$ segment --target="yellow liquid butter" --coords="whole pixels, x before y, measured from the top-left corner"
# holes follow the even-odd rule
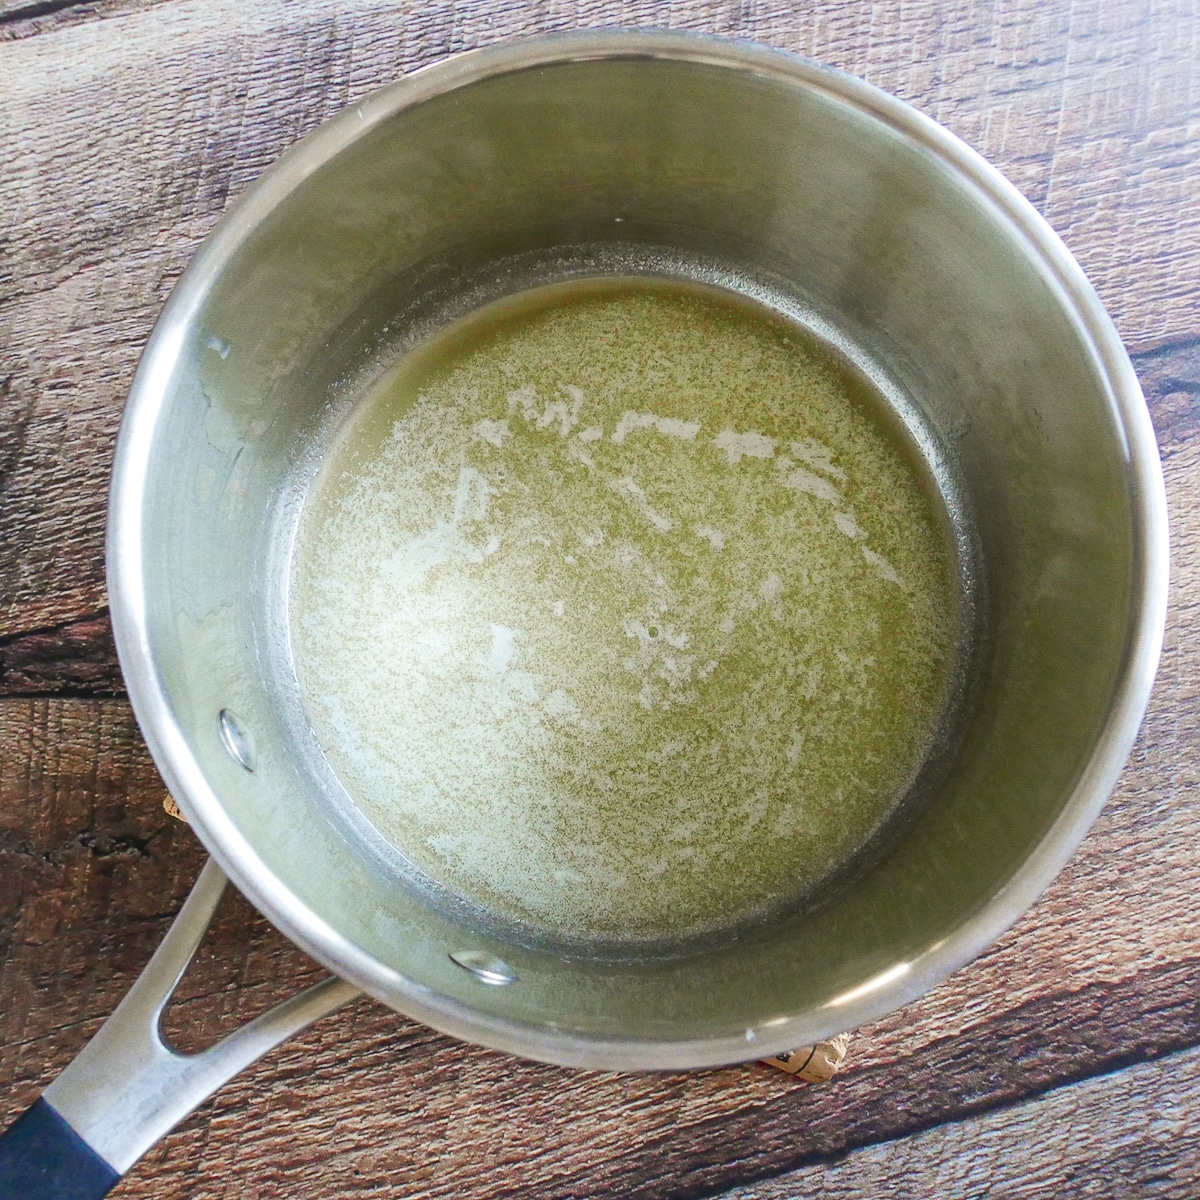
[[[427,875],[492,913],[561,936],[607,939],[667,939],[730,926],[812,890],[877,831],[919,770],[944,709],[958,632],[956,567],[936,500],[868,385],[809,337],[765,310],[711,291],[630,281],[547,288],[488,308],[407,356],[367,391],[333,444],[301,519],[290,589],[293,650],[304,705],[332,767],[365,817]]]

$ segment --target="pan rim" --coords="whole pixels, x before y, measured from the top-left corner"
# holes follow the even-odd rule
[[[209,236],[172,292],[141,358],[122,421],[111,480],[106,545],[108,587],[116,647],[135,715],[165,782],[206,847],[242,892],[290,938],[332,971],[393,1008],[453,1036],[533,1059],[571,1066],[615,1070],[671,1070],[716,1066],[786,1051],[876,1019],[922,995],[988,947],[1030,907],[1067,862],[1106,802],[1124,766],[1149,701],[1165,628],[1169,558],[1165,488],[1154,433],[1139,384],[1116,329],[1079,265],[1045,220],[1004,176],[954,135],[903,102],[852,76],[788,52],[707,35],[651,31],[597,30],[507,41],[433,64],[385,87],[323,125],[291,149],[234,204]],[[142,501],[156,418],[165,402],[165,387],[191,317],[242,242],[305,177],[371,128],[435,96],[502,74],[563,63],[631,58],[682,61],[758,75],[831,98],[882,124],[943,164],[1038,261],[1107,388],[1116,424],[1127,441],[1134,556],[1129,636],[1105,727],[1074,790],[1041,842],[996,894],[941,942],[911,962],[898,963],[832,1006],[757,1029],[752,1043],[744,1034],[670,1040],[594,1036],[493,1017],[404,977],[353,943],[280,881],[229,817],[176,724],[147,633],[142,547]]]

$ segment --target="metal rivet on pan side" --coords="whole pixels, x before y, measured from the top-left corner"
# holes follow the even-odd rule
[[[448,954],[452,961],[484,983],[496,986],[508,985],[519,981],[516,973],[503,961],[482,951],[460,950]]]
[[[219,716],[219,722],[222,740],[227,751],[247,772],[253,772],[255,768],[255,749],[253,737],[240,720],[228,709],[221,709]]]

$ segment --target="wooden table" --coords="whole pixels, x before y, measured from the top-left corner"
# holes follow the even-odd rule
[[[516,33],[599,24],[652,24],[746,36],[809,54],[887,88],[951,128],[1003,169],[1059,230],[1096,285],[1132,352],[1158,431],[1171,503],[1175,588],[1164,659],[1144,731],[1115,797],[1066,872],[997,947],[921,1001],[857,1034],[845,1072],[833,1084],[810,1088],[761,1065],[653,1078],[575,1073],[457,1044],[365,1000],[328,1019],[236,1080],[147,1156],[119,1188],[124,1197],[654,1197],[956,1197],[1194,1196],[1200,1193],[1200,832],[1197,737],[1200,732],[1200,15],[1196,0],[794,0],[562,0],[300,1],[194,0],[0,0],[0,838],[0,1124],[29,1103],[87,1039],[144,964],[198,872],[204,853],[189,831],[162,813],[163,791],[125,702],[106,616],[102,544],[106,478],[120,412],[141,347],[174,280],[229,201],[297,137],[371,89],[438,57]],[[169,1021],[184,1048],[204,1042],[319,971],[237,899],[228,901]]]

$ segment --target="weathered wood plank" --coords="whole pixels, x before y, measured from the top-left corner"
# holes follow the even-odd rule
[[[1060,1089],[1026,1103],[890,1143],[859,1150],[838,1161],[814,1163],[800,1171],[772,1181],[726,1192],[713,1200],[806,1200],[810,1197],[885,1200],[913,1197],[951,1197],[962,1200],[1002,1197],[1006,1200],[1080,1200],[1084,1197],[1192,1199],[1200,1189],[1200,1050],[1195,1049]]]
[[[60,17],[69,13],[74,9],[79,16],[78,9],[85,6],[76,5],[70,0],[0,0],[0,23],[31,23],[41,18]],[[34,32],[38,30],[32,29],[28,32]]]
[[[187,215],[216,216],[229,194],[239,191],[290,142],[360,94],[440,56],[516,34],[600,24],[654,25],[756,37],[852,71],[911,101],[958,132],[1006,171],[1066,234],[1132,343],[1168,339],[1190,322],[1200,263],[1196,180],[1200,33],[1186,2],[1146,6],[1102,0],[1062,2],[1032,10],[965,3],[943,6],[882,2],[751,9],[732,0],[540,5],[477,0],[466,8],[359,0],[333,8],[324,0],[275,0],[248,8],[233,1],[173,0],[3,46],[8,78],[3,137],[15,153],[3,190],[19,229],[13,255],[22,293],[46,287],[116,250],[162,245],[160,231]],[[47,112],[42,79],[61,79],[60,102]]]
[[[0,638],[0,696],[57,695],[111,697],[125,694],[106,612],[77,621]],[[1169,346],[1139,355],[1134,358],[1163,447],[1171,448],[1200,429],[1200,339]]]
[[[111,697],[125,694],[107,612],[51,628],[0,639],[0,696],[23,696],[42,695]]]
[[[808,6],[749,6],[737,0],[688,0],[539,4],[476,0],[469,7],[355,0],[334,10],[323,0],[238,5],[232,0],[167,0],[154,4],[81,6],[74,23],[0,46],[0,143],[7,168],[0,178],[4,271],[0,278],[0,428],[6,430],[0,452],[0,637],[75,621],[103,607],[102,536],[105,487],[119,413],[142,345],[170,286],[226,204],[290,143],[355,97],[443,54],[518,33],[599,23],[652,24],[749,36],[809,54],[878,82],[943,121],[999,164],[1065,234],[1135,349],[1197,334],[1194,298],[1200,288],[1200,30],[1184,0],[1147,7],[1118,0],[1063,0],[1038,7],[823,0]],[[46,79],[55,79],[55,103],[46,104]]]
[[[661,1198],[693,1195],[1024,1097],[1072,1079],[1194,1043],[1200,1038],[1200,866],[1191,850],[1200,838],[1200,644],[1195,597],[1200,573],[1200,431],[1163,445],[1173,505],[1175,597],[1162,674],[1137,750],[1113,801],[1062,878],[998,946],[923,999],[857,1035],[847,1073],[827,1089],[804,1090],[776,1072],[754,1067],[663,1077],[581,1075],[460,1046],[367,1004],[329,1021],[234,1084],[159,1147],[123,1186],[125,1194],[164,1197],[289,1194],[354,1195],[384,1187],[432,1197],[504,1195]],[[7,881],[0,921],[9,941],[0,974],[0,1078],[13,1081],[12,1106],[28,1101],[82,1043],[144,961],[200,862],[198,848],[160,812],[161,789],[121,701],[0,700],[0,878]],[[284,994],[293,975],[311,979],[311,966],[241,905],[224,921],[217,947],[190,980],[184,1027],[205,1036],[237,1010]]]
[[[1041,995],[1014,1006],[1003,992],[981,998],[973,968],[940,990],[943,1010],[985,1000],[982,1016],[962,1033],[945,1020],[901,1020],[858,1038],[849,1074],[827,1090],[800,1091],[777,1074],[751,1068],[651,1079],[578,1075],[458,1046],[383,1011],[369,1007],[335,1018],[234,1085],[151,1156],[124,1186],[124,1194],[166,1196],[254,1195],[265,1177],[287,1194],[358,1194],[392,1181],[402,1194],[494,1196],[520,1183],[530,1195],[666,1197],[770,1172],[802,1160],[917,1129],[1119,1063],[1195,1043],[1200,1036],[1200,957],[1142,971],[1136,961],[1104,962],[1104,928],[1092,930],[1087,877],[1066,889],[1076,911],[1070,948]],[[52,819],[41,821],[26,855],[36,872],[58,872],[58,886],[29,901],[19,956],[6,955],[1,1012],[10,1013],[3,1075],[17,1075],[17,1101],[27,1101],[96,1026],[148,954],[200,857],[181,827],[165,824],[155,802],[162,792],[139,751],[125,759],[102,752],[120,718],[120,705],[101,704],[98,732],[75,718],[98,702],[8,702],[6,711],[24,703],[46,733],[35,742],[57,757],[55,773],[36,763],[30,777],[53,782]],[[223,921],[214,947],[187,981],[190,996],[173,1028],[190,1030],[192,1045],[203,1042],[236,1010],[257,1007],[313,976],[296,953],[239,905]],[[1007,977],[1047,973],[1050,947],[1021,932],[980,964]],[[96,793],[128,788],[142,806],[102,815],[87,790],[92,753],[105,763]],[[1081,976],[1109,973],[1114,965],[1128,973],[1115,983],[1078,983]],[[70,822],[67,800],[95,805]],[[1129,895],[1104,898],[1119,912]],[[535,1181],[518,1173],[535,1162]]]
[[[1150,409],[1162,453],[1169,454],[1200,427],[1200,338],[1167,346],[1134,357],[1134,363]]]
[[[1194,297],[1200,290],[1200,29],[1190,0],[1056,0],[1040,5],[818,0],[802,7],[697,0],[454,6],[362,0],[234,5],[231,0],[104,0],[4,22],[24,0],[1,0],[0,69],[0,256],[0,693],[0,746],[0,1122],[30,1100],[110,1010],[150,953],[203,857],[190,834],[161,815],[161,788],[122,700],[45,699],[46,694],[101,695],[119,688],[103,623],[102,523],[110,446],[136,358],[167,290],[226,203],[292,140],[355,96],[439,55],[514,33],[598,23],[653,24],[740,34],[800,50],[869,78],[938,117],[1000,165],[1066,235],[1139,357],[1166,461],[1173,516],[1175,584],[1166,655],[1150,716],[1117,796],[1064,876],[999,946],[919,1002],[858,1035],[847,1075],[826,1089],[806,1089],[763,1067],[651,1078],[581,1075],[463,1047],[366,1002],[328,1020],[233,1084],[147,1157],[119,1193],[160,1197],[338,1195],[679,1197],[699,1194],[920,1129],[1199,1040],[1200,884],[1191,851],[1199,832],[1200,351]],[[191,1046],[315,976],[316,968],[238,900],[229,902],[184,989],[170,1028]],[[1098,1127],[1075,1158],[1042,1161],[1039,1195],[1065,1194],[1066,1175],[1120,1182]],[[1147,1149],[1183,1179],[1190,1143],[1164,1143],[1152,1125],[1130,1116],[1125,1142],[1112,1136],[1125,1110],[1115,1106],[1107,1131],[1133,1161]],[[1038,1109],[1061,1144],[1076,1110]],[[1001,1129],[976,1125],[980,1146]]]

